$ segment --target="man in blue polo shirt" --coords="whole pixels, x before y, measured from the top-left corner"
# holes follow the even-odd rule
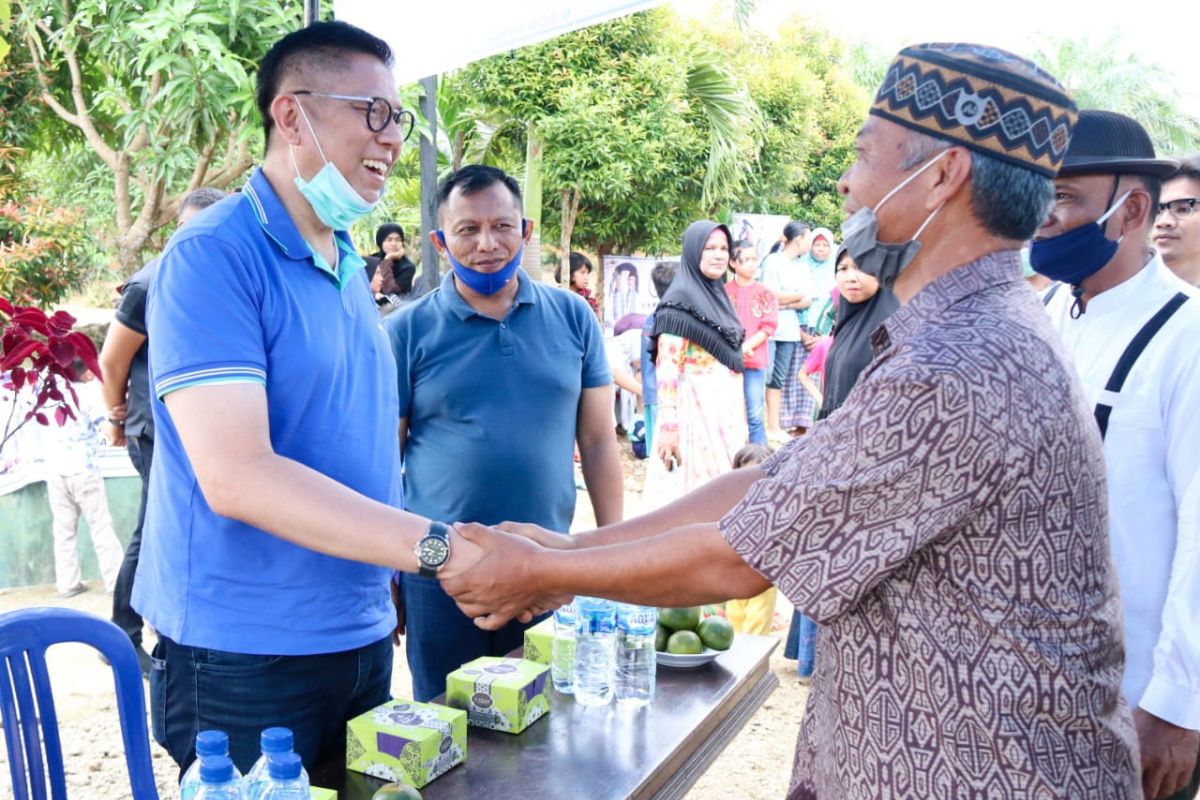
[[[446,521],[531,522],[566,533],[572,521],[576,499],[573,452],[577,443],[583,474],[598,524],[622,518],[623,483],[614,429],[611,378],[596,317],[581,296],[532,281],[520,267],[523,247],[533,233],[533,221],[523,219],[522,195],[515,180],[496,168],[472,165],[451,174],[438,188],[438,219],[441,229],[430,234],[434,244],[452,268],[436,291],[390,316],[386,323],[398,365],[401,448],[404,458],[408,508],[416,514]],[[520,645],[525,626],[516,621],[495,632],[483,632],[464,616],[436,580],[407,574],[400,577],[407,630],[407,652],[416,700],[425,701],[445,690],[445,676],[463,663],[483,655],[503,655]]]
[[[450,556],[470,560],[473,549],[441,526],[402,511],[402,488],[396,436],[396,368],[359,259],[344,230],[378,201],[412,119],[399,106],[386,43],[343,23],[319,23],[288,35],[275,44],[259,66],[258,103],[266,130],[266,158],[241,191],[209,208],[176,234],[164,254],[149,296],[150,369],[157,437],[143,547],[132,598],[136,608],[159,633],[151,674],[153,734],[183,769],[195,758],[195,733],[210,727],[229,733],[231,757],[243,772],[255,762],[261,729],[281,724],[294,730],[295,748],[310,769],[344,745],[345,721],[389,698],[395,618],[388,591],[393,569],[435,573]]]

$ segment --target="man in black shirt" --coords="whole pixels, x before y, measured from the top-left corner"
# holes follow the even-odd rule
[[[100,356],[101,368],[104,376],[103,397],[109,413],[104,433],[112,445],[126,445],[132,462],[143,483],[137,522],[130,539],[113,593],[112,621],[128,634],[135,647],[143,675],[149,675],[150,658],[142,647],[143,618],[131,607],[130,597],[138,563],[154,444],[154,430],[148,369],[148,347],[145,316],[147,292],[158,264],[156,257],[130,278],[123,287],[113,323],[109,327]],[[210,187],[191,191],[182,202],[178,218],[178,226],[183,226],[195,214],[225,197],[225,193]]]

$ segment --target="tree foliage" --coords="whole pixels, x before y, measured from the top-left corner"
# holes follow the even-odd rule
[[[1085,37],[1051,39],[1044,41],[1030,57],[1058,79],[1072,94],[1079,108],[1102,109],[1125,114],[1137,120],[1146,128],[1161,154],[1182,154],[1200,150],[1200,119],[1184,110],[1179,91],[1174,88],[1173,75],[1160,65],[1145,60],[1135,54],[1123,54],[1119,37],[1115,33],[1104,41],[1096,42]]]
[[[543,216],[546,236],[560,236],[563,225],[574,226],[573,236],[601,252],[644,250],[654,252],[677,250],[680,233],[689,221],[712,211],[740,185],[749,147],[737,121],[754,112],[747,95],[725,65],[706,48],[692,48],[670,12],[659,10],[631,15],[472,64],[451,78],[448,91],[472,97],[481,109],[499,119],[534,123],[543,148],[541,174],[547,202],[557,200],[566,214]]]
[[[61,130],[64,123],[70,135],[44,137],[45,148],[60,152],[83,141],[112,175],[115,245],[123,268],[130,271],[140,263],[142,249],[154,231],[174,220],[182,194],[201,185],[224,187],[243,175],[251,164],[257,126],[251,70],[272,42],[298,23],[298,11],[273,0],[173,0],[113,3],[101,0],[26,0],[18,8],[15,28],[20,30],[41,101],[56,119],[45,119],[43,131]]]

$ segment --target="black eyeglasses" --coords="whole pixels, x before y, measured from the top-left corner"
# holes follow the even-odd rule
[[[389,122],[394,122],[401,134],[403,140],[407,141],[413,130],[415,123],[415,116],[410,110],[394,108],[386,99],[378,97],[354,96],[299,90],[291,93],[297,95],[310,95],[366,104],[365,115],[368,128],[377,133],[385,130]]]
[[[1196,204],[1200,202],[1200,198],[1181,198],[1175,200],[1159,203],[1159,214],[1168,212],[1177,219],[1182,219],[1192,217],[1196,212]]]

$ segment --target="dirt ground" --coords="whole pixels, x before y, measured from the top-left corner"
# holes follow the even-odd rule
[[[80,645],[59,645],[47,653],[63,745],[70,800],[122,800],[129,796],[111,671],[90,648]],[[807,688],[800,685],[795,675],[795,663],[781,657],[786,628],[775,633],[781,640],[770,662],[781,684],[687,795],[688,800],[735,795],[743,800],[777,800],[785,795],[802,708],[807,700]],[[87,593],[66,600],[58,597],[52,585],[0,590],[0,612],[39,606],[66,606],[108,618],[112,600],[95,580]],[[165,800],[178,796],[176,766],[151,736],[151,748],[160,796]],[[396,651],[392,689],[396,697],[410,696],[411,680],[402,649]],[[641,481],[641,465],[626,458],[627,504],[636,509]],[[0,800],[13,797],[8,778],[7,754],[0,747]],[[585,493],[581,492],[576,529],[588,527],[590,510]],[[781,596],[776,610],[781,620],[790,620],[791,606]],[[146,630],[147,647],[153,646],[153,632]]]

